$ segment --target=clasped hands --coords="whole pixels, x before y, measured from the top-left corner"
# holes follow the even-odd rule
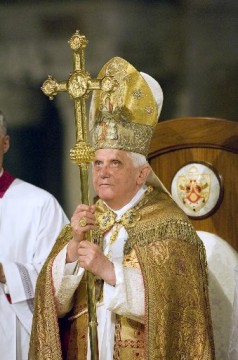
[[[95,275],[98,276],[109,284],[111,285],[115,285],[116,281],[115,273],[113,264],[103,253],[99,246],[85,239],[86,237],[86,232],[93,230],[96,222],[95,215],[95,205],[86,205],[82,204],[77,207],[71,219],[71,225],[73,236],[68,245],[67,250],[67,255],[66,262],[72,262],[78,260],[80,267],[91,272]]]

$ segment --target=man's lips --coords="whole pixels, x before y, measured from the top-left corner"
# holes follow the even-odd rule
[[[109,183],[102,183],[98,185],[100,186],[98,187],[103,188],[112,187],[113,185]]]

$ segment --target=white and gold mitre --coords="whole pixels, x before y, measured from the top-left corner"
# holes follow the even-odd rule
[[[98,79],[102,79],[102,88],[93,92],[89,115],[90,123],[90,132],[92,132],[93,142],[95,149],[108,148],[125,150],[147,155],[154,129],[158,121],[163,101],[163,95],[162,90],[157,81],[147,74],[141,73],[125,60],[119,57],[114,57],[103,66],[98,75]]]

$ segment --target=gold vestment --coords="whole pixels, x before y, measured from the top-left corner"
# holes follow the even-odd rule
[[[177,206],[168,194],[154,190],[145,196],[139,209],[140,219],[135,226],[126,228],[128,235],[128,239],[125,245],[123,266],[128,267],[141,267],[145,289],[145,320],[143,325],[135,321],[118,315],[115,334],[114,360],[215,360],[212,329],[208,293],[207,266],[204,246],[186,216]],[[71,238],[71,231],[70,226],[66,226],[62,231],[38,278],[35,297],[35,306],[29,356],[29,360],[61,360],[62,356],[59,327],[54,298],[54,289],[52,279],[52,264],[56,255]],[[68,355],[64,358],[70,360],[85,360],[87,353],[87,335],[88,331],[87,316],[84,310],[87,305],[86,292],[86,282],[82,281],[77,289],[74,301],[75,305],[71,312],[64,320],[65,328],[69,328]],[[103,232],[98,229],[93,232],[93,238],[96,243],[101,244]],[[98,208],[102,208],[102,203],[99,199]]]

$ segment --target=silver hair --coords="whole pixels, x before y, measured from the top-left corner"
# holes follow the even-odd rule
[[[127,153],[128,157],[132,160],[133,164],[136,168],[142,166],[146,164],[148,164],[148,162],[145,156],[141,154],[137,153],[131,152],[128,151]]]
[[[3,136],[7,135],[7,126],[6,119],[4,114],[0,109],[0,132],[1,132]]]

